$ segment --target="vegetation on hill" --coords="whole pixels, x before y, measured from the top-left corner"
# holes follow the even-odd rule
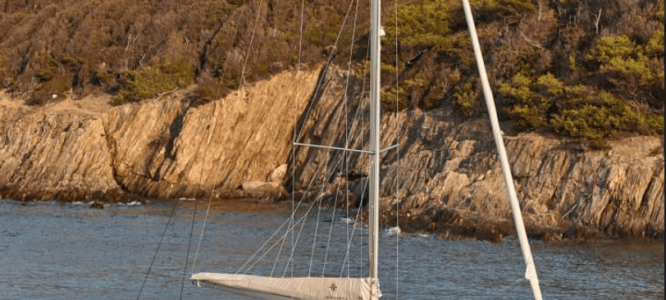
[[[298,61],[300,30],[300,1],[190,0],[142,1],[114,0],[49,0],[21,1],[7,0],[0,4],[0,84],[13,95],[33,104],[40,104],[50,100],[54,94],[60,96],[71,91],[74,100],[92,92],[104,92],[114,94],[116,104],[151,98],[175,88],[197,83],[202,89],[197,93],[205,101],[221,96],[243,84],[253,82],[294,66]],[[315,2],[306,5],[301,62],[312,65],[323,60],[326,48],[335,42],[340,24],[349,5],[337,1]],[[349,31],[340,42],[348,43],[352,37]]]
[[[473,11],[489,77],[501,115],[512,119],[518,130],[544,130],[580,138],[601,146],[604,138],[612,137],[623,131],[651,134],[664,132],[664,1],[592,0],[547,1],[543,0],[471,0]],[[386,43],[393,43],[397,23],[399,61],[404,62],[397,71],[400,79],[400,107],[417,106],[425,109],[447,105],[457,107],[462,114],[472,116],[485,113],[485,107],[468,33],[460,1],[452,0],[414,1],[403,4],[397,15],[393,14],[385,22],[387,29]],[[385,69],[385,77],[396,70]],[[385,56],[390,59],[395,57],[395,53]],[[429,21],[419,21],[423,16]],[[384,62],[389,66],[395,62]]]
[[[74,100],[92,92],[112,93],[116,104],[143,100],[195,82],[199,88],[192,97],[197,105],[219,98],[234,89],[296,66],[299,61],[310,66],[326,62],[330,54],[335,62],[346,68],[351,54],[356,84],[361,84],[367,72],[368,7],[360,2],[324,0],[248,1],[174,0],[154,1],[100,0],[40,0],[28,1],[6,0],[0,7],[0,84],[13,95],[33,104],[40,104],[71,92]],[[513,120],[517,129],[548,131],[598,142],[626,131],[644,134],[664,133],[664,0],[471,0],[486,65],[501,116]],[[396,13],[394,1],[384,1],[383,80],[386,109],[395,109],[396,90],[398,94],[398,109],[452,107],[465,116],[473,117],[484,114],[485,108],[466,23],[459,0],[401,0]],[[301,4],[304,4],[302,40],[300,44]]]

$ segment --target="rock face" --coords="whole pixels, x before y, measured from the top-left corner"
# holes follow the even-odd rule
[[[94,197],[117,201],[130,201],[129,195],[164,198],[201,196],[214,188],[217,196],[249,196],[236,188],[245,180],[264,180],[277,167],[285,163],[290,152],[292,132],[299,113],[306,106],[318,77],[318,72],[302,72],[298,80],[292,73],[285,73],[217,101],[198,107],[189,107],[187,90],[145,102],[111,108],[102,101],[94,108],[81,109],[76,106],[89,100],[60,102],[41,107],[28,107],[20,105],[3,95],[0,104],[0,131],[2,135],[0,146],[0,196],[18,199],[58,199],[63,201],[90,200]],[[292,89],[295,79],[301,82],[301,89]]]
[[[108,107],[100,100],[64,101],[41,107],[25,107],[0,95],[0,198],[102,201],[130,201],[134,197],[170,198],[175,197],[283,197],[286,190],[291,191],[291,178],[295,171],[295,190],[326,202],[354,206],[367,203],[367,155],[301,146],[294,149],[295,161],[291,157],[295,126],[297,142],[368,150],[367,122],[368,110],[367,99],[361,100],[359,85],[345,87],[345,73],[331,67],[326,74],[303,72],[296,88],[294,73],[284,73],[220,100],[196,108],[189,105],[187,90],[166,95],[159,99],[118,107]],[[609,149],[602,151],[585,150],[572,141],[535,133],[515,135],[508,124],[503,124],[504,138],[528,233],[535,238],[558,239],[563,237],[616,236],[664,236],[664,164],[663,141],[657,137],[629,137],[610,142]],[[434,232],[443,237],[473,236],[493,240],[514,233],[513,221],[495,146],[487,118],[462,122],[453,109],[441,108],[426,112],[415,110],[384,114],[382,122],[382,147],[399,144],[398,148],[381,153],[381,192],[385,226],[395,226],[397,208],[402,230]],[[352,201],[343,204],[341,195],[349,195]],[[342,102],[346,92],[349,103]],[[315,88],[320,77],[322,86]]]
[[[116,183],[111,165],[113,160],[112,154],[105,140],[106,129],[100,115],[94,112],[83,112],[74,106],[70,109],[28,108],[13,105],[4,98],[0,104],[0,128],[2,135],[0,145],[0,193],[4,197],[9,197],[21,200],[61,198],[91,200],[94,192],[99,196],[121,193]]]
[[[633,136],[610,142],[608,151],[583,150],[575,141],[534,133],[503,136],[528,233],[533,237],[556,239],[564,237],[623,236],[664,236],[664,155],[663,140],[658,137]],[[515,232],[508,197],[488,118],[462,122],[452,109],[442,108],[425,112],[418,110],[395,113],[385,113],[382,122],[382,148],[398,144],[398,149],[384,152],[381,157],[381,195],[383,199],[384,225],[395,226],[396,206],[400,213],[400,226],[406,230],[435,232],[443,237],[472,236],[487,239],[496,239]],[[313,101],[317,108],[304,118],[299,142],[368,150],[368,103],[352,96],[347,111],[341,101],[345,92],[344,83],[340,75],[331,74],[328,86]],[[296,151],[295,169],[297,176],[296,189],[331,190],[331,181],[342,187],[349,185],[358,198],[362,198],[367,182],[368,154],[352,154],[346,166],[343,152],[300,147]],[[513,130],[509,124],[501,124],[502,130],[510,135]],[[353,176],[345,178],[343,170],[349,170]],[[358,115],[365,116],[365,121],[359,120]]]

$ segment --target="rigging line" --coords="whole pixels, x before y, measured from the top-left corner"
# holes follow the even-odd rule
[[[283,235],[277,240],[273,243],[271,247],[264,252],[256,261],[245,270],[244,274],[248,274],[246,273],[251,269],[268,254],[280,241],[285,239],[288,234],[288,231],[286,231],[284,235]]]
[[[247,52],[245,60],[243,64],[240,81],[239,87],[242,91],[242,89],[244,83],[244,79],[245,69],[251,52],[253,40],[259,20],[260,12],[261,14],[261,8],[264,0],[260,0],[257,10],[257,14],[255,20],[253,28],[251,35],[250,41]],[[240,93],[239,91],[239,95],[240,97]]]
[[[348,98],[347,93],[347,89],[349,85],[349,80],[351,76],[351,66],[353,54],[354,42],[356,30],[357,23],[358,7],[360,1],[356,0],[355,12],[350,45],[350,52],[349,57],[347,77],[346,82],[344,103],[345,109],[345,149],[349,148],[349,134],[348,113],[347,100]],[[345,150],[344,156],[345,180],[346,188],[345,192],[346,210],[346,215],[347,219],[349,215],[349,154]],[[346,222],[346,240],[349,241],[349,224],[350,223]]]
[[[286,238],[289,229],[287,229],[283,235],[267,250],[251,265],[245,271],[245,273],[251,269],[272,250],[282,239]],[[296,224],[301,223],[301,228],[302,230],[303,226],[307,220],[307,214],[304,215],[304,216],[299,219],[296,223]],[[308,213],[311,210],[314,205],[315,202],[312,202],[311,206],[310,204],[310,209],[308,209]],[[283,223],[283,226],[289,221],[288,219],[287,222]],[[299,231],[299,235],[300,237],[300,233]],[[323,186],[322,189],[323,191]]]
[[[315,230],[310,265],[308,275],[310,278],[314,254],[315,245],[316,241],[316,238],[318,230],[319,217],[321,209],[321,201],[320,201],[318,210],[316,227]],[[336,132],[339,125],[340,121],[341,114],[337,114],[337,118],[335,122],[335,128],[330,132]],[[327,151],[325,161],[328,162],[329,160],[330,151]],[[348,10],[347,15],[348,15],[354,1],[352,1]],[[335,168],[332,169],[331,176],[337,168],[338,161]],[[347,114],[346,110],[342,112],[347,118]],[[322,183],[322,191],[325,184],[327,180]],[[346,90],[344,96],[346,105]],[[345,127],[348,125],[345,122]],[[345,133],[347,129],[345,128]],[[344,24],[346,21],[342,23]],[[324,176],[327,177],[329,176]],[[337,197],[336,200],[337,202]]]
[[[272,269],[270,274],[269,277],[273,277],[272,276],[277,265],[283,248],[286,237],[287,236],[289,231],[287,230],[284,235],[282,239],[281,237],[282,242],[281,244]],[[290,226],[291,224],[291,218],[290,220]]]
[[[334,121],[335,126],[333,130],[330,132],[334,132],[337,131],[337,127],[339,126],[341,114],[337,114],[337,118],[335,122]],[[347,15],[343,24],[346,23],[346,19],[351,9],[352,5],[355,1],[352,1],[348,10]],[[311,261],[310,270],[308,276],[310,276],[312,261],[314,254],[314,242],[313,244],[313,253],[311,257]],[[330,151],[327,151],[326,156],[326,161],[329,161],[328,156],[329,158]],[[337,169],[337,165],[340,162],[338,161],[335,168],[331,169],[333,170]],[[317,231],[315,231],[315,243],[316,241],[316,237]],[[321,206],[321,202],[319,205],[319,210],[320,212]],[[346,111],[344,111],[345,116],[347,116]],[[341,27],[340,32],[341,34],[341,30],[345,26]],[[293,257],[290,257],[290,262]],[[312,104],[313,103],[310,103],[310,108]],[[318,228],[318,222],[317,224],[317,230]],[[320,80],[323,78],[321,76]],[[293,253],[293,248],[292,250],[292,255]],[[333,172],[330,174],[333,175]],[[313,182],[311,181],[310,185]],[[358,109],[357,107],[357,111],[358,113]],[[329,176],[325,176],[323,177],[327,177]],[[325,184],[321,186],[323,187]],[[337,45],[337,40],[336,43]],[[308,188],[309,190],[309,185]],[[319,217],[319,212],[318,214]]]
[[[293,262],[293,256],[295,251],[295,247],[293,247],[288,261],[287,263],[287,267],[283,273],[282,277],[284,277],[289,266],[289,264]],[[313,201],[310,205],[308,209],[304,214],[304,215],[301,219],[306,217],[316,202],[317,201]],[[296,245],[297,244],[299,239],[300,239],[300,235],[302,231],[304,223],[300,227],[298,235],[296,236],[294,244]],[[321,167],[320,167],[315,174],[311,180],[306,190],[309,191],[309,188],[312,183],[321,169]],[[300,206],[301,202],[305,199],[306,193],[304,193],[298,206],[296,207]],[[288,230],[292,230],[292,235],[295,230],[296,224],[293,224],[295,225]],[[292,264],[292,268],[293,270],[293,266]]]
[[[363,183],[362,188],[362,194],[361,199],[359,203],[359,209],[357,210],[353,226],[352,227],[352,234],[347,244],[347,248],[345,258],[343,262],[343,264],[340,277],[341,277],[344,272],[344,268],[346,264],[348,269],[349,269],[349,267],[350,263],[346,263],[348,262],[351,246],[351,239],[353,239],[354,233],[358,223],[363,204],[366,188],[367,188],[369,184],[369,180],[366,180],[364,185]],[[362,275],[361,273],[359,277],[363,277],[363,273]],[[362,262],[362,257],[361,260]]]
[[[181,284],[180,295],[179,299],[183,300],[182,299],[183,292],[186,273],[187,267],[187,263],[189,259],[190,250],[191,246],[194,229],[194,227],[196,216],[197,207],[198,201],[195,200],[195,205],[192,217],[191,229],[190,234],[190,240],[188,244],[188,248],[187,252],[186,257]]]
[[[212,200],[212,196],[214,191],[214,186],[210,193],[205,218],[202,227],[200,236],[193,263],[191,270],[194,272],[199,252],[201,245],[204,232],[206,226]],[[207,127],[207,131],[210,128],[207,141],[207,147],[210,143],[210,140],[214,134],[217,122],[215,115],[217,107],[217,103],[213,103],[213,110],[212,114],[213,118],[212,123],[212,128]],[[204,167],[202,163],[201,172],[200,170],[199,187],[202,187]],[[196,151],[195,156],[197,156],[200,150],[203,143],[203,136]],[[204,152],[202,162],[207,162],[206,161],[207,152]],[[196,214],[196,209],[198,202],[195,202],[195,212]],[[190,246],[188,244],[188,255],[189,257]],[[191,243],[192,233],[191,232],[190,241],[190,245]],[[194,227],[194,219],[192,225]],[[210,126],[211,124],[207,125]],[[205,187],[204,190],[205,193]]]
[[[363,74],[362,87],[360,97],[359,104],[355,113],[354,120],[360,119],[360,122],[354,121],[352,125],[352,129],[356,128],[360,125],[361,131],[364,127],[364,120],[363,115],[358,119],[362,106],[363,108],[367,99],[369,103],[369,98],[365,98],[366,90],[366,69],[364,63],[362,74]],[[361,196],[361,201],[357,213],[355,222],[352,228],[352,234],[348,241],[348,247],[345,259],[345,262],[350,254],[351,242],[353,239],[354,234],[357,220],[358,222],[359,213],[362,209],[363,198],[365,194],[365,189],[369,182],[370,181],[366,180],[366,185],[363,185],[363,190]],[[364,264],[362,263],[364,251],[363,250],[363,245],[361,242],[360,251],[360,277],[364,276],[363,273]],[[369,39],[368,42],[368,47],[367,47],[365,60],[369,59],[370,54]],[[365,135],[361,134],[361,148],[365,143]],[[350,270],[349,270],[351,263],[347,263],[347,276],[350,277]],[[362,155],[359,159],[360,160],[364,159]],[[369,156],[365,156],[365,157],[369,159]],[[343,267],[344,269],[344,262]]]
[[[178,201],[179,200],[175,200],[174,203],[170,216],[166,225],[163,233],[158,244],[158,246],[149,266],[148,270],[145,276],[139,293],[137,297],[137,300],[141,298],[140,297],[145,286],[146,282],[151,270],[162,243],[163,239],[166,234],[168,227],[173,217]]]
[[[296,94],[297,96],[299,91],[301,82],[299,77],[301,68],[302,44],[303,33],[304,15],[304,0],[301,0],[301,11],[299,31],[299,38],[298,59],[296,77],[297,84],[296,85]],[[295,213],[294,203],[295,205],[295,148],[293,144],[292,145],[292,191],[291,195],[292,201],[292,208],[291,221],[290,226],[293,226],[293,222]],[[297,112],[297,104],[298,103],[294,102],[294,106],[293,115],[294,124],[292,136],[292,143],[296,143]],[[291,239],[292,253],[294,250],[295,245],[294,242],[294,233],[292,230]],[[293,263],[291,266],[291,276],[293,279]],[[289,261],[287,264],[287,268],[289,268]]]
[[[315,229],[313,241],[312,246],[312,250],[310,263],[309,268],[308,277],[310,277],[313,262],[315,246],[316,246],[316,241],[318,230],[319,220],[323,199],[318,196],[317,196],[314,201],[319,202],[318,205],[318,209],[317,218],[315,224]],[[325,182],[323,183],[322,184],[322,191],[325,185]],[[319,197],[319,201],[316,200]]]
[[[355,132],[355,130],[359,125],[361,129],[364,128],[363,121],[365,119],[359,117],[360,112],[366,101],[365,95],[366,69],[364,64],[362,74],[363,74],[363,78],[361,86],[361,92],[359,96],[359,104],[356,109],[351,127],[348,132]],[[340,277],[344,274],[345,264],[347,267],[347,277],[350,277],[350,263],[346,263],[350,253],[351,245],[354,235],[356,223],[358,220],[359,213],[362,209],[363,198],[365,194],[365,189],[368,183],[366,180],[366,185],[363,185],[363,190],[361,196],[361,200],[357,212],[354,224],[352,228],[351,236],[349,236],[348,223],[347,226],[347,249],[341,270]],[[358,0],[356,4],[354,27],[354,31],[356,27],[356,19],[358,11]],[[348,176],[348,169],[346,173],[347,177],[347,201],[348,199],[348,192],[349,191],[348,184],[349,183]],[[365,141],[365,136],[361,134],[361,149]],[[368,59],[370,47],[367,47],[366,56],[366,60]],[[348,168],[349,161],[351,160],[351,156],[347,156],[346,160]],[[361,262],[363,255],[363,250],[361,245]],[[353,48],[354,39],[352,37],[352,44],[351,48]],[[347,205],[347,218],[349,215]],[[351,60],[351,49],[350,51],[350,62]],[[358,118],[361,122],[357,122]],[[347,136],[346,140],[348,140]]]
[[[277,233],[286,223],[282,225],[256,252],[247,260],[236,273],[237,274],[260,252]],[[322,166],[320,166],[308,185],[307,189],[305,190],[309,190],[316,177],[316,176],[322,168]],[[293,256],[295,245],[297,242],[295,242],[293,247],[292,248],[292,252],[289,260],[287,264],[287,268],[289,267],[289,263],[291,263]],[[296,207],[293,211],[295,212],[303,201],[305,197],[305,193],[303,196]],[[337,124],[339,124],[340,116],[338,113],[338,117],[335,123],[336,127],[333,131],[337,130]],[[297,236],[296,241],[298,241],[299,238]],[[338,168],[337,167],[338,161],[335,168],[332,169]],[[292,170],[292,177],[294,176],[293,173],[294,173]],[[291,230],[295,229],[295,226],[294,226]],[[326,155],[328,156],[328,151]],[[324,177],[329,177],[325,175]],[[302,227],[301,225],[301,231],[302,229],[303,225]],[[299,232],[299,237],[300,235],[300,230]],[[292,192],[292,196],[293,198],[293,194]],[[286,221],[289,222],[289,220]],[[331,175],[333,174],[332,172]],[[293,184],[292,187],[293,189]],[[292,268],[293,270],[293,265]],[[286,268],[285,271],[286,273]],[[284,273],[283,276],[284,278]]]
[[[399,105],[399,69],[398,71],[399,63],[399,55],[398,32],[398,0],[395,0],[395,53],[396,87],[396,109],[395,114],[397,131],[396,132],[396,144],[399,145],[400,136],[399,117],[398,111]],[[400,165],[400,150],[399,147],[396,151],[396,186],[395,190],[396,204],[396,227],[400,231],[399,222],[399,190],[397,187],[397,171]],[[399,231],[396,234],[396,290],[395,294],[397,300],[399,299]]]
[[[300,236],[302,232],[305,222],[303,222],[296,237],[295,244],[297,244],[300,239]],[[304,217],[306,217],[316,202],[314,200],[304,215]],[[293,248],[289,258],[288,263],[292,262],[294,254],[294,250]],[[336,164],[333,168],[334,169],[338,167],[339,161]],[[283,278],[287,270],[286,268],[283,274]],[[311,180],[311,184],[315,177],[313,175],[313,179]],[[304,195],[301,201],[305,198],[305,193]],[[295,225],[292,229],[290,230],[295,230]],[[323,191],[323,187],[322,185],[322,189]]]
[[[357,128],[364,128],[364,120],[362,116],[359,118],[362,109],[366,103],[367,98],[365,96],[366,93],[365,88],[366,77],[365,66],[363,66],[363,70],[362,72],[363,76],[362,85],[361,91],[359,97],[359,104],[356,109],[351,127],[349,130],[351,132],[355,132]],[[351,242],[353,239],[356,225],[354,224],[352,231],[351,236],[347,236],[347,251],[345,261],[347,260],[351,246]],[[359,207],[357,211],[357,221],[358,219],[358,212],[362,210],[363,198],[365,194],[365,184],[364,189],[361,195],[361,201]],[[365,136],[361,133],[361,139],[360,146],[362,149],[365,142]],[[350,264],[346,264],[347,266],[347,277],[351,276],[350,275]],[[366,61],[369,56],[369,46],[366,52]],[[341,278],[344,271],[345,262],[343,263],[343,268],[340,276]],[[362,245],[361,248],[361,259],[362,261],[363,254]],[[347,162],[351,159],[351,155],[347,157]],[[358,118],[361,122],[357,122]],[[362,153],[361,157],[358,159],[362,159]],[[348,185],[348,179],[347,181],[347,187]],[[346,191],[349,191],[348,187]],[[366,180],[366,185],[368,183]],[[357,5],[358,7],[358,0]],[[348,170],[347,173],[348,176]]]
[[[359,248],[360,252],[360,258],[359,262],[360,268],[360,276],[363,276],[365,266],[367,265],[362,263],[365,252],[363,248],[363,243],[361,243]],[[368,175],[370,170],[373,166],[369,155],[365,157],[368,163],[364,164],[368,166]],[[368,39],[366,58],[369,62],[370,56],[370,39]],[[371,107],[369,93],[367,98],[368,112],[370,107]],[[361,117],[361,128],[364,128],[364,119],[365,118]],[[365,91],[365,82],[366,78],[364,74],[363,84],[363,88]],[[366,144],[365,135],[362,135],[362,142]],[[369,190],[369,175],[366,181]],[[368,76],[370,76],[370,72],[368,70]],[[362,207],[359,207],[359,210],[362,210]],[[368,213],[369,211],[369,204],[368,206]],[[362,232],[360,235],[362,236]],[[369,112],[368,117],[369,119]],[[353,234],[352,237],[353,239]]]
[[[285,225],[289,223],[289,220],[286,220],[273,234],[272,236],[268,238],[260,248],[237,270],[235,274],[237,274],[261,251],[273,238]]]
[[[366,96],[365,98],[366,92],[365,88],[366,78],[367,78],[365,65],[363,65],[363,70],[362,72],[363,76],[361,92],[360,96],[359,105],[358,105],[355,113],[354,120],[358,119],[359,114],[361,109],[365,104]],[[350,131],[354,132],[360,122],[360,128],[364,128],[363,118],[361,117],[361,121],[359,122],[353,121]],[[361,145],[360,149],[363,149],[363,145],[365,142],[365,136],[361,134]],[[366,51],[366,55],[365,59],[368,60],[370,53],[370,47],[368,46]]]
[[[352,5],[355,1],[352,1],[345,17],[342,24],[334,45],[335,46],[336,46],[338,41],[347,18],[351,9]],[[285,269],[285,273],[293,259],[293,255],[295,247],[295,246],[297,242],[292,242],[292,254],[291,252],[290,258],[287,264],[287,269]],[[267,243],[264,243],[264,245],[243,265],[239,271],[250,261],[251,261],[254,256],[256,256]],[[293,202],[292,205],[292,214],[294,214],[297,209],[300,205],[303,200],[303,197],[295,209],[293,209]],[[317,88],[315,91],[315,96],[321,85],[321,81],[323,80],[323,77],[321,77],[317,86]],[[332,58],[333,50],[329,56],[328,62],[331,63],[330,62]],[[294,182],[295,172],[292,171],[292,179]],[[302,23],[301,26],[301,37],[298,41],[302,41]],[[310,103],[310,105],[308,109],[308,115],[312,104],[313,103]],[[304,11],[303,6],[303,1],[302,4],[302,16]],[[299,71],[300,69],[300,53],[299,55]],[[271,239],[277,234],[277,230],[271,238]],[[293,148],[292,149],[292,155],[295,156]],[[309,186],[312,184],[312,180],[308,186],[308,190],[309,190]],[[296,229],[294,225],[290,230]],[[301,228],[299,232],[299,236],[300,236],[300,232],[302,231],[302,225]],[[298,241],[299,237],[298,236],[295,240],[296,241]],[[292,266],[292,277],[293,275],[293,264]],[[292,184],[292,191],[294,187],[294,184]],[[293,194],[292,192],[292,200],[293,198],[294,192]],[[293,236],[292,241],[294,241]],[[329,65],[327,62],[327,66]],[[339,117],[338,115],[338,119],[339,121]],[[340,122],[336,122],[336,124],[338,123]],[[293,217],[289,219],[293,219]],[[317,174],[319,171],[318,169]],[[300,52],[300,47],[299,50]],[[314,181],[314,176],[313,179]],[[283,276],[284,278],[284,273]],[[293,231],[292,234],[293,235]]]
[[[272,236],[267,239],[267,240],[236,272],[237,275],[247,264],[251,262],[254,257],[261,252],[264,247],[271,241],[284,226],[290,222],[290,219],[287,219],[273,234]],[[307,188],[308,191],[309,189],[317,175],[322,168],[320,167],[317,171],[312,178]],[[298,209],[304,200],[306,195],[304,194],[301,198],[301,199],[294,210],[298,210]],[[310,209],[314,204],[314,202],[310,205]],[[292,257],[293,255],[293,250],[292,252]],[[286,273],[286,268],[285,271]],[[283,276],[284,278],[284,273]]]
[[[285,237],[291,230],[292,234],[292,244],[293,242],[293,236],[294,232],[293,230],[295,227],[295,223],[292,227],[293,221],[293,213],[289,220],[290,221],[290,225],[287,229],[285,233]],[[272,277],[272,275],[277,264],[280,256],[285,239],[283,239],[278,254],[274,263],[273,269],[271,272],[270,276]],[[287,263],[287,265],[285,271],[289,268],[289,263],[291,262],[291,258]],[[308,214],[311,208],[315,202],[313,202],[308,210]],[[292,278],[293,276],[293,264],[292,266]],[[294,247],[292,245],[292,254],[293,252]],[[301,202],[304,198],[304,195],[301,200]],[[308,215],[306,213],[304,217]],[[317,177],[313,177],[313,179],[315,178]],[[299,205],[300,207],[300,203],[299,201]],[[293,204],[292,202],[292,206],[293,208]],[[283,272],[283,276],[284,278],[284,274]],[[309,185],[308,188],[309,190]],[[292,197],[293,199],[293,194]]]
[[[274,233],[246,262],[236,273],[237,274],[238,273],[260,252],[284,226],[290,222],[290,219],[287,219]],[[315,173],[310,181],[307,188],[305,189],[309,191],[310,186],[311,186],[319,172],[322,168],[320,166]],[[303,201],[304,201],[306,195],[305,192],[295,209],[295,212],[299,208]],[[310,205],[313,206],[314,202]],[[293,253],[293,248],[292,251]]]
[[[318,93],[321,86],[327,70],[330,65],[331,61],[339,40],[341,36],[345,24],[351,10],[352,5],[355,1],[351,1],[349,7],[341,25],[337,36],[324,68],[323,69],[322,75],[319,79],[313,95],[312,99],[316,99]],[[307,120],[314,101],[310,101],[310,103],[306,112],[305,116],[303,120]],[[296,139],[294,140],[299,140],[303,131],[299,131]],[[323,93],[326,91],[322,92]]]
[[[308,277],[310,277],[313,262],[314,252],[316,241],[317,234],[318,230],[319,220],[321,208],[322,200],[324,199],[320,199],[318,204],[318,211],[314,236],[313,243],[312,251],[311,255],[311,259],[309,267]],[[325,177],[322,184],[319,195],[321,195],[323,192],[326,185],[326,182],[328,182],[327,178],[325,178],[329,176],[325,176]],[[339,160],[332,169],[333,170],[337,169],[340,162]],[[327,153],[327,157],[326,161],[328,161],[328,154],[330,153]],[[331,177],[334,173],[332,170],[331,175]],[[316,201],[317,203],[316,199],[319,197],[315,197],[315,203]],[[300,230],[303,228],[303,223]],[[300,231],[299,232],[299,237],[300,235]]]
[[[278,250],[278,253],[273,264],[273,268],[269,277],[273,277],[273,272],[274,272],[280,258],[280,254],[282,254],[282,247],[284,246],[284,242],[286,239],[285,237],[288,235],[291,227],[293,223],[293,206],[294,208],[293,199],[294,199],[293,192],[293,185],[292,187],[292,214],[289,220],[289,225],[285,234],[282,239],[282,243],[280,245],[280,250]],[[289,262],[287,262],[287,268],[289,268]],[[293,240],[293,232],[292,230],[292,242]],[[291,172],[294,173],[296,172]],[[293,278],[293,273],[292,276]]]
[[[290,227],[293,226],[293,222],[295,213],[295,168],[294,170],[295,162],[295,144],[297,120],[297,107],[298,103],[294,100],[293,105],[293,124],[291,154],[292,158],[292,173],[291,196],[291,204]],[[301,1],[301,17],[299,29],[299,38],[298,57],[297,68],[295,76],[296,83],[295,96],[294,98],[298,97],[298,93],[300,89],[301,81],[300,76],[302,48],[302,38],[304,19],[304,0]],[[271,272],[271,278],[274,271],[281,253],[283,245],[281,245],[272,271]],[[295,246],[294,243],[294,234],[292,230],[291,242],[292,250]],[[291,275],[293,276],[293,264]],[[287,268],[290,266],[287,263]]]
[[[255,266],[264,257],[281,241],[279,240],[283,240],[288,234],[289,229],[287,229],[287,230],[278,240],[274,242],[272,246],[264,252],[264,254],[255,261],[251,266],[246,269],[245,273]],[[301,231],[303,226],[307,220],[307,217],[312,207],[314,207],[315,202],[312,202],[309,209],[308,208],[308,212],[297,221],[296,220],[296,224],[301,223]],[[289,221],[288,219],[287,222],[283,223],[283,226]],[[300,237],[300,231],[299,234],[297,238]],[[322,192],[324,188],[322,187]]]
[[[324,262],[323,267],[322,276],[324,278],[327,261],[328,254],[329,250],[333,227],[335,223],[335,216],[339,191],[339,186],[337,186],[336,189],[335,199],[334,202],[332,215],[331,219],[331,223],[329,231],[328,239],[326,249]]]
[[[202,226],[201,232],[196,252],[195,253],[194,261],[192,266],[192,270],[193,272],[197,269],[195,269],[199,251],[202,242],[204,231],[206,226],[209,213],[212,200],[212,195],[214,191],[215,190],[212,190],[210,196],[209,194],[209,199],[205,216]]]
[[[322,203],[324,201],[318,196],[314,198],[317,203],[318,201],[318,210],[314,235],[312,248],[311,257],[309,268],[308,277],[310,277],[312,268],[317,235]],[[329,176],[325,176],[322,185],[320,195],[322,194],[328,180],[325,178]],[[340,161],[338,161],[334,167],[331,172],[331,177],[339,165]],[[329,155],[331,151],[327,152],[325,162],[329,162]],[[315,199],[320,198],[319,201]],[[336,201],[337,199],[337,193],[336,195]],[[329,239],[330,242],[330,236]]]

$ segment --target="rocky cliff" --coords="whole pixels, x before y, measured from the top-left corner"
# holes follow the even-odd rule
[[[66,100],[40,107],[27,107],[0,94],[0,198],[35,199],[126,201],[135,197],[153,197],[157,198],[214,196],[218,198],[273,195],[278,198],[285,194],[283,186],[290,190],[292,172],[296,173],[295,188],[324,201],[349,188],[354,206],[367,199],[364,194],[367,175],[367,154],[345,155],[340,151],[297,146],[293,162],[291,144],[295,125],[298,142],[367,149],[367,105],[361,83],[347,86],[343,72],[331,67],[325,74],[304,71],[297,79],[292,72],[286,72],[206,105],[192,106],[188,90],[164,94],[157,99],[111,108],[104,98],[89,97],[83,100]],[[609,148],[602,151],[583,149],[575,141],[552,137],[545,133],[516,134],[507,122],[502,129],[528,231],[531,236],[547,238],[606,236],[664,236],[664,163],[663,140],[657,137],[631,136],[609,142]],[[472,236],[495,240],[514,232],[510,209],[488,120],[483,118],[463,122],[454,110],[444,107],[424,112],[417,109],[384,114],[382,145],[400,145],[382,154],[383,225],[395,225],[396,208],[400,213],[400,225],[404,230],[433,232],[442,237]],[[273,181],[263,193],[253,194],[249,182]],[[288,176],[271,176],[272,170],[289,162]]]
[[[166,94],[157,99],[118,107],[110,107],[105,100],[91,97],[78,101],[66,100],[40,107],[23,106],[3,95],[0,104],[0,129],[3,137],[0,146],[0,195],[20,200],[41,199],[57,199],[63,201],[90,200],[123,201],[124,197],[132,195],[161,198],[198,196],[213,188],[223,193],[232,194],[242,182],[249,179],[264,180],[272,170],[286,161],[289,153],[291,137],[298,111],[302,111],[308,101],[317,79],[317,72],[308,72],[296,79],[290,72],[256,84],[252,88],[234,93],[225,98],[203,106],[192,107],[187,90]],[[301,82],[301,89],[293,89],[294,80]]]

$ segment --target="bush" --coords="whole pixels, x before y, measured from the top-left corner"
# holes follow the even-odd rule
[[[479,99],[479,98],[476,92],[473,88],[472,83],[466,83],[459,88],[454,92],[453,96],[455,103],[460,110],[466,115],[471,115]]]
[[[222,98],[228,94],[230,90],[221,82],[214,78],[203,78],[197,88],[191,97],[190,105],[194,107],[200,106],[205,104]]]
[[[110,73],[111,72],[107,69],[100,69],[102,70],[94,71],[92,81],[96,84],[100,86],[105,87],[110,86],[114,80],[114,75]]]
[[[398,31],[403,45],[411,47],[415,46],[444,47],[450,39],[448,36],[451,16],[452,5],[452,1],[448,0],[438,0],[421,3],[415,3],[403,6],[398,12],[397,21]],[[383,39],[388,40],[393,40],[396,28],[393,22],[385,24],[387,36]],[[394,16],[390,16],[389,20],[393,20]]]
[[[402,110],[408,107],[409,103],[406,90],[402,87],[397,88],[393,86],[389,91],[385,92],[381,92],[381,101],[382,109],[393,112],[396,111],[396,90],[397,92],[397,111]]]
[[[150,66],[143,69],[132,72],[126,75],[126,80],[125,85],[114,99],[114,104],[117,105],[129,102],[134,102],[154,97],[161,93],[173,90],[179,87],[184,87],[190,84],[193,78],[194,72],[194,66],[183,59],[174,62],[168,61],[157,66]]]
[[[545,74],[534,80],[520,72],[513,78],[512,85],[502,84],[498,92],[509,98],[515,103],[510,113],[519,129],[534,129],[549,128],[559,133],[563,133],[575,137],[580,137],[593,140],[616,136],[619,131],[627,131],[645,134],[664,133],[664,125],[662,115],[642,112],[632,107],[628,102],[621,99],[608,92],[581,85],[573,86],[566,86],[551,74]]]
[[[663,64],[664,50],[664,32],[659,30],[652,33],[650,40],[644,46],[638,45],[625,35],[603,37],[599,40],[593,50],[584,57],[589,62],[596,63],[601,74],[604,75],[604,79],[613,86],[612,90],[628,100],[642,102],[645,98],[652,99],[651,106],[658,108],[663,108],[663,101],[664,85],[663,77],[664,69]]]
[[[437,0],[431,1],[416,2],[402,6],[398,11],[397,20],[397,29],[401,45],[409,47],[433,47],[439,50],[449,50],[446,48],[455,48],[456,38],[450,34],[453,30],[465,24],[463,9],[460,1],[450,0]],[[534,6],[530,0],[473,0],[469,3],[481,14],[517,14],[529,10],[533,10]],[[386,22],[385,26],[387,35],[383,40],[390,41],[395,39],[395,22]],[[394,20],[395,15],[391,15],[387,20]]]
[[[55,77],[57,72],[58,72],[59,66],[58,62],[49,54],[41,54],[36,59],[36,63],[38,67],[35,73],[35,77],[38,81],[43,82],[49,81]]]

